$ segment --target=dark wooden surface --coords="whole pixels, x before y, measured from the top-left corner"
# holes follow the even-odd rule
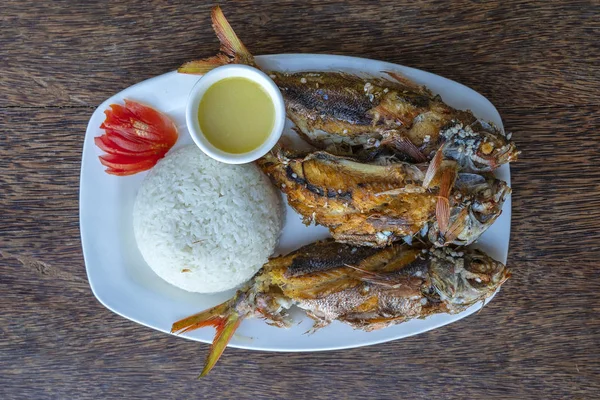
[[[111,313],[96,301],[87,282],[79,239],[78,194],[81,149],[87,121],[96,106],[107,97],[139,81],[172,70],[187,59],[214,54],[218,45],[209,25],[210,3],[171,1],[62,1],[44,2],[4,0],[0,10],[0,399],[76,398],[387,398],[530,399],[600,398],[600,3],[596,1],[456,1],[393,1],[221,2],[227,16],[253,53],[310,52],[356,55],[404,64],[434,72],[466,84],[489,98],[497,107],[523,153],[513,168],[513,219],[509,264],[515,272],[498,297],[482,312],[443,328],[407,339],[360,349],[306,354],[282,354],[229,349],[207,379],[195,380],[208,346],[155,332]]]

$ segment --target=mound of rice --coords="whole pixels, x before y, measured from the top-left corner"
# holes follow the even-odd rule
[[[274,250],[282,225],[283,210],[279,193],[255,165],[228,165],[213,160],[200,151],[194,144],[170,153],[156,165],[143,181],[134,205],[133,222],[137,244],[146,262],[164,280],[187,291],[206,293],[224,291],[235,287],[250,279],[262,266]]]

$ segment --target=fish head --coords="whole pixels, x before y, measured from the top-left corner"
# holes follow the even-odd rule
[[[482,120],[477,120],[469,125],[465,125],[461,122],[454,121],[441,131],[441,136],[445,139],[444,146],[444,155],[448,158],[455,160],[459,163],[461,170],[475,173],[492,171],[501,165],[516,160],[518,156],[518,152],[514,143],[510,140],[511,134],[506,134],[495,126]]]
[[[512,190],[504,181],[497,179],[490,174],[459,173],[450,199],[451,209],[450,213],[449,226],[446,232],[441,232],[436,221],[430,224],[428,231],[429,240],[437,246],[444,246],[448,244],[461,245],[465,246],[471,244],[485,232],[501,214],[503,203]]]
[[[437,294],[441,300],[446,301],[448,305],[468,306],[484,300],[493,294],[505,280],[509,278],[510,273],[504,265],[478,250],[472,250],[462,251],[449,248],[431,250],[432,255],[430,268],[431,284],[430,292]]]

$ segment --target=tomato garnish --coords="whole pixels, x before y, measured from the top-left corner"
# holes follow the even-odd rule
[[[133,156],[142,157],[150,157],[159,155],[161,152],[155,149],[144,150],[144,147],[129,146],[123,147],[119,146],[116,142],[106,135],[102,135],[94,138],[94,144],[102,150],[108,154],[121,155]],[[134,147],[134,149],[130,148]]]
[[[148,106],[129,100],[125,100],[125,105],[113,104],[105,111],[106,117],[100,128],[105,130],[105,134],[94,138],[94,144],[107,154],[99,157],[101,163],[107,167],[106,172],[110,174],[124,176],[147,170],[153,167],[170,149],[178,139],[177,129],[173,121],[167,116]]]
[[[138,157],[108,154],[99,157],[101,163],[106,167],[118,170],[131,171],[142,171],[150,168],[155,165],[160,157],[156,156],[152,157]]]
[[[132,175],[138,172],[139,171],[131,171],[119,170],[111,168],[108,168],[104,171],[107,173],[112,175],[121,176],[125,176]]]

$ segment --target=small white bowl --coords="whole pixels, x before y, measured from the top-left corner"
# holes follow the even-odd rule
[[[190,93],[186,110],[186,123],[191,136],[196,145],[206,154],[214,159],[227,164],[241,164],[251,162],[263,156],[275,146],[282,134],[285,122],[285,107],[282,95],[276,84],[263,72],[255,68],[244,65],[233,64],[219,67],[207,73],[195,84]],[[273,129],[263,144],[250,152],[236,154],[225,152],[215,147],[207,140],[202,131],[198,119],[198,110],[201,99],[209,87],[218,81],[232,77],[241,77],[249,79],[258,84],[267,92],[273,102],[275,114]]]

